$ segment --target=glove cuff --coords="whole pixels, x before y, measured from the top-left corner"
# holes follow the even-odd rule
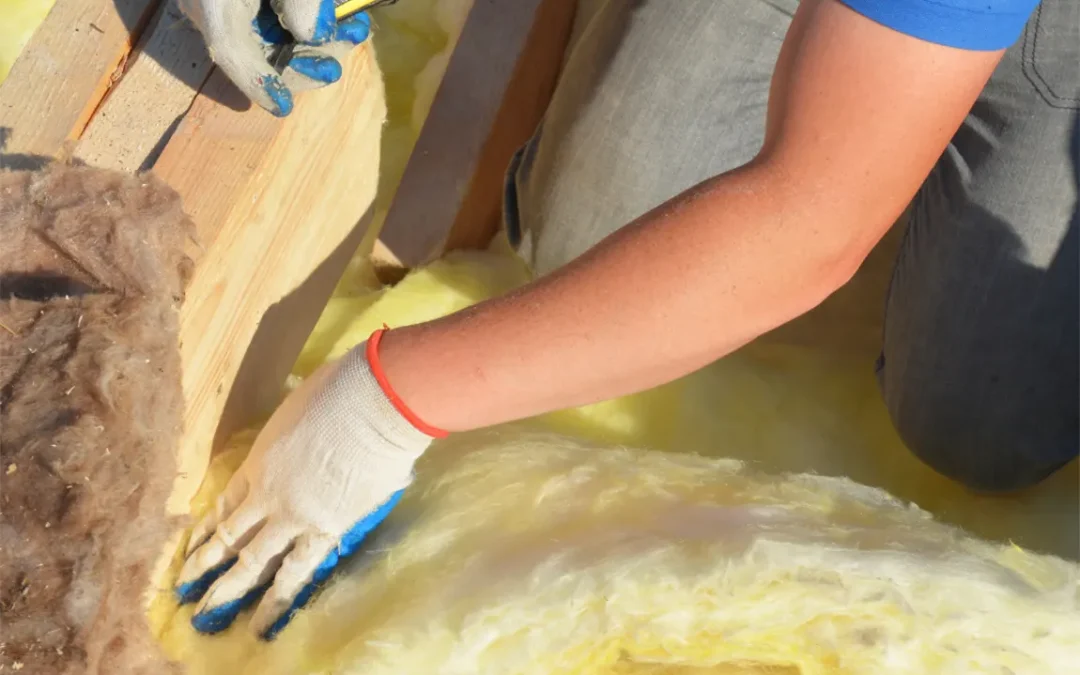
[[[426,423],[406,405],[393,389],[382,367],[379,357],[378,349],[382,336],[389,328],[385,327],[375,331],[367,340],[364,350],[366,360],[372,374],[383,393],[396,411],[416,429],[428,436],[435,438],[444,438],[449,435],[447,431]]]
[[[370,449],[383,446],[394,454],[402,450],[415,460],[424,452],[433,439],[447,436],[448,432],[425,423],[405,404],[392,388],[381,366],[378,349],[381,338],[386,329],[381,329],[373,334],[369,340],[351,349],[341,360],[335,372],[315,396],[311,407],[313,411],[338,409],[336,425],[345,424],[356,429],[356,437],[366,437],[365,445]],[[347,408],[340,409],[344,402]]]

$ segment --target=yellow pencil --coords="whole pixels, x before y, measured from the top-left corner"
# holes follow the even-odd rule
[[[336,7],[335,11],[335,15],[338,21],[343,20],[359,12],[381,5],[391,4],[397,0],[343,0],[339,2],[335,2]]]

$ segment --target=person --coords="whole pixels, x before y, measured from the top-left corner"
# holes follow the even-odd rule
[[[322,367],[285,399],[208,516],[194,529],[177,590],[184,602],[199,602],[192,623],[204,633],[228,627],[241,609],[258,602],[250,625],[264,638],[276,635],[319,582],[385,517],[410,483],[414,463],[434,438],[645,390],[689,374],[813,308],[849,280],[874,245],[911,206],[887,301],[878,379],[896,428],[912,452],[939,472],[977,491],[1015,491],[1040,482],[1078,456],[1078,427],[1077,114],[1080,91],[1080,2],[1056,0],[581,0],[567,60],[545,118],[507,170],[505,233],[539,276],[519,290],[434,321],[377,332],[341,359]],[[216,58],[253,99],[278,114],[287,113],[290,83],[274,75],[243,79],[263,68],[264,52],[247,22],[215,22],[215,12],[258,12],[256,0],[204,0],[196,16]],[[275,5],[283,24],[302,41],[328,9],[317,0],[285,0]],[[339,75],[326,42],[293,58],[315,59],[285,72],[304,87]],[[353,45],[368,20],[359,17],[339,42]]]

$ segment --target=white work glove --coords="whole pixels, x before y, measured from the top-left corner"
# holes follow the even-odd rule
[[[386,517],[412,479],[413,465],[440,431],[428,429],[426,434],[404,416],[390,399],[377,375],[377,354],[369,354],[376,368],[369,363],[368,345],[377,348],[377,335],[342,358],[317,370],[285,399],[259,434],[249,454],[217,500],[214,509],[193,530],[176,591],[182,603],[199,601],[191,624],[200,632],[213,633],[226,629],[243,609],[262,598],[251,620],[255,633],[268,639],[277,634],[343,557],[352,553],[368,533]]]
[[[370,18],[366,12],[360,12],[339,23],[335,19],[334,0],[178,0],[180,9],[195,25],[203,36],[212,59],[248,98],[278,117],[288,115],[293,107],[293,92],[320,87],[338,80],[342,74],[341,60],[352,48],[366,40],[370,32]]]

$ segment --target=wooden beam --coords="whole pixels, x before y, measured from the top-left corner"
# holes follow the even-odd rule
[[[328,269],[323,264],[348,241],[354,241],[367,228],[379,171],[378,150],[386,111],[382,81],[370,46],[361,46],[344,65],[345,77],[333,86],[302,94],[292,115],[280,120],[255,107],[241,112],[226,103],[233,88],[219,71],[215,71],[166,145],[152,170],[181,194],[186,210],[195,222],[202,252],[181,311],[181,347],[186,405],[184,433],[178,459],[180,470],[169,510],[183,514],[203,478],[227,399],[275,401],[283,381],[349,258],[338,253]],[[261,341],[265,357],[248,352],[271,307],[286,300],[295,311],[280,313],[268,328],[273,339]],[[243,379],[246,392],[232,391],[245,358],[257,374]],[[319,268],[321,283],[308,284]]]
[[[293,115],[281,120],[250,104],[210,62],[201,37],[181,15],[174,0],[59,0],[15,63],[0,92],[0,127],[5,127],[7,165],[32,165],[67,154],[93,165],[131,171],[150,169],[176,189],[197,228],[197,266],[181,310],[181,350],[186,413],[170,513],[184,514],[203,477],[216,438],[229,430],[252,423],[278,400],[283,381],[368,225],[378,179],[380,138],[386,112],[382,81],[370,43],[352,52],[340,83],[299,96]]]
[[[380,233],[380,246],[385,258],[397,261],[405,267],[415,267],[435,258],[448,249],[484,247],[499,225],[504,173],[514,152],[528,139],[543,116],[560,71],[564,51],[571,32],[576,3],[569,0],[493,0],[474,3]]]
[[[0,86],[0,125],[5,141],[3,165],[18,169],[21,161],[56,157],[66,143],[79,137],[103,98],[123,71],[124,64],[135,42],[158,5],[158,0],[58,0],[25,47]]]
[[[72,143],[74,156],[90,164],[128,170],[151,169],[179,192],[198,230],[199,261],[180,314],[187,412],[170,512],[183,513],[201,481],[216,440],[272,411],[285,377],[368,226],[377,186],[381,130],[386,112],[383,86],[370,43],[353,52],[340,83],[299,96],[293,115],[281,120],[250,106],[220,72],[213,70],[199,36],[183,21],[172,0],[60,0],[17,62],[1,91],[0,124],[10,130],[7,151],[50,158]],[[425,206],[411,222],[430,225],[421,233],[391,226],[374,251],[379,260],[414,265],[448,247],[481,246],[497,224],[503,172],[511,154],[535,128],[552,90],[574,14],[570,0],[502,0],[474,4],[406,173],[392,217],[407,218],[400,205]],[[87,34],[71,30],[94,23]]]
[[[74,153],[76,158],[94,166],[120,170],[134,171],[151,167],[167,141],[170,133],[186,113],[214,68],[198,30],[182,15],[175,0],[166,0],[158,9],[128,60],[123,75],[106,95],[80,137]]]

